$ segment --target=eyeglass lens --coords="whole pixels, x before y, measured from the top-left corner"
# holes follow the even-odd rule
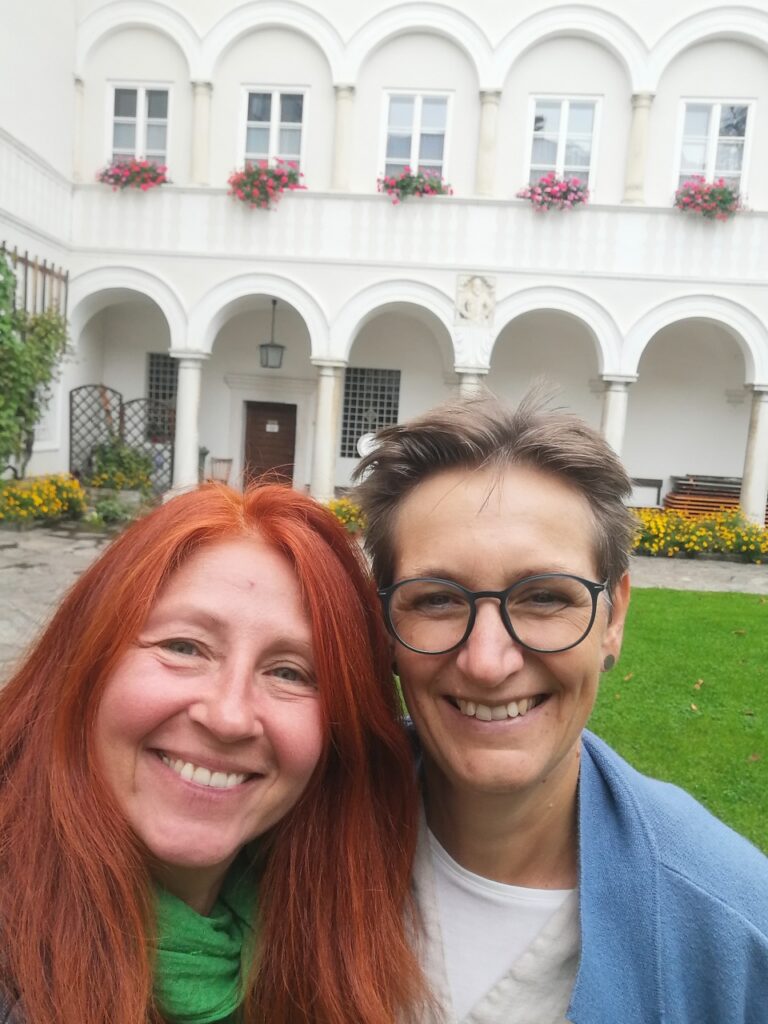
[[[506,612],[520,643],[544,651],[557,651],[576,644],[586,635],[592,621],[594,602],[592,593],[580,579],[568,576],[544,576],[523,580],[511,589],[506,599]],[[448,581],[409,580],[402,583],[393,590],[389,604],[389,615],[394,634],[407,646],[424,653],[442,653],[459,644],[464,637],[471,615],[472,601],[463,590]]]

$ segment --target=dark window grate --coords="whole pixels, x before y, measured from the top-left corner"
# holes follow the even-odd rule
[[[341,457],[358,458],[357,443],[361,436],[398,422],[400,381],[400,370],[347,367],[345,371],[344,399],[340,453]]]

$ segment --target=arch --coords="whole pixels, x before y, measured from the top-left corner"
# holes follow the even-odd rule
[[[183,305],[175,290],[164,280],[144,270],[126,266],[110,266],[87,271],[73,278],[70,284],[69,298],[71,311],[70,318],[72,334],[76,342],[87,321],[114,301],[114,293],[130,291],[140,294],[155,302],[162,312],[168,325],[172,349],[185,350],[187,337],[186,326],[187,319]]]
[[[665,302],[647,312],[636,322],[627,335],[623,355],[621,372],[636,375],[640,359],[648,344],[659,331],[672,324],[687,319],[706,319],[716,322],[725,327],[738,343],[746,360],[746,384],[768,384],[768,331],[757,315],[744,307],[728,299],[712,295],[688,295]]]
[[[202,61],[206,78],[211,78],[219,61],[226,49],[247,33],[267,27],[277,27],[291,29],[306,36],[320,48],[329,64],[333,80],[336,81],[342,63],[343,41],[332,24],[315,10],[291,0],[270,0],[266,2],[252,0],[226,14],[206,35],[202,44]]]
[[[551,310],[562,312],[582,321],[589,330],[595,343],[599,374],[620,374],[622,343],[622,335],[612,316],[595,300],[571,289],[543,286],[526,289],[509,296],[498,303],[496,310],[496,336],[493,343],[494,348],[503,330],[516,318],[526,313],[538,311]]]
[[[200,40],[197,32],[190,22],[176,10],[154,0],[116,0],[97,9],[83,19],[78,26],[77,33],[75,63],[75,76],[82,77],[87,57],[94,46],[107,35],[122,29],[134,27],[151,28],[165,35],[177,45],[184,55],[188,65],[191,79],[200,79]]]
[[[210,289],[191,311],[189,333],[196,347],[207,354],[211,352],[217,335],[224,323],[238,311],[238,302],[251,296],[265,295],[284,301],[298,311],[305,323],[309,333],[312,358],[327,358],[328,342],[328,327],[326,315],[316,298],[305,289],[289,279],[275,275],[253,273],[238,276],[224,281]]]
[[[485,76],[488,80],[483,88],[501,89],[512,66],[526,50],[552,37],[577,36],[594,41],[608,50],[620,61],[629,78],[633,93],[646,89],[647,47],[634,30],[618,16],[594,7],[578,5],[566,5],[549,8],[526,19],[506,35],[494,52],[492,64]]]
[[[448,338],[452,339],[453,300],[435,287],[412,280],[396,279],[375,284],[361,290],[346,303],[331,325],[330,340],[333,358],[347,361],[354,343],[362,328],[387,306],[394,304],[410,304],[421,308],[432,314],[446,330]]]
[[[373,17],[354,34],[347,45],[343,70],[344,80],[352,83],[356,82],[361,68],[375,49],[396,36],[427,31],[446,38],[464,52],[471,61],[478,80],[482,81],[485,72],[492,60],[492,49],[486,36],[474,21],[455,10],[437,3],[417,2],[394,6]]]
[[[736,39],[750,43],[768,52],[768,12],[751,6],[713,8],[687,17],[662,36],[652,48],[649,58],[649,91],[655,91],[662,76],[674,59],[685,49],[711,39]]]

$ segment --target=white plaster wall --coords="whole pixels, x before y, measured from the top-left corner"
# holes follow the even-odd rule
[[[349,357],[349,366],[383,369],[400,369],[399,420],[404,421],[447,399],[454,391],[455,376],[446,374],[441,350],[443,329],[438,323],[432,326],[419,317],[405,312],[383,312],[363,326],[355,341]],[[357,463],[357,459],[341,458],[337,453],[336,468],[336,486],[349,486],[351,473]],[[339,452],[339,437],[335,441],[335,451]]]
[[[112,138],[112,85],[149,85],[169,88],[168,148],[169,177],[176,183],[185,185],[189,180],[191,145],[191,88],[186,60],[178,47],[168,36],[149,29],[126,28],[106,36],[94,47],[84,69],[83,136],[82,164],[84,180],[89,181],[111,156]]]
[[[103,382],[122,393],[124,400],[146,397],[147,377],[147,352],[168,352],[170,342],[167,324],[159,308],[148,300],[136,299],[111,306],[100,314],[102,330],[103,362]]]
[[[351,185],[352,191],[375,192],[377,175],[383,172],[384,165],[387,104],[385,93],[389,89],[447,93],[450,97],[443,175],[459,194],[471,194],[474,187],[474,173],[479,123],[478,81],[469,60],[459,47],[440,37],[416,32],[392,39],[377,49],[363,67],[357,86],[354,110],[354,147]]]
[[[212,162],[211,183],[223,187],[232,170],[242,165],[246,126],[245,86],[281,88],[305,90],[303,153],[308,186],[319,191],[330,186],[334,115],[334,95],[328,62],[318,46],[305,36],[285,29],[268,28],[252,32],[241,38],[225,51],[218,64],[213,85],[211,146]]]
[[[720,326],[704,321],[690,321],[672,325],[657,334],[646,349],[640,363],[639,379],[629,389],[628,412],[623,458],[632,476],[664,478],[664,490],[669,489],[669,475],[695,474],[741,476],[750,410],[749,396],[744,390],[744,360],[736,341]]]
[[[497,339],[486,384],[500,398],[514,406],[536,381],[544,380],[556,389],[555,404],[566,406],[583,417],[596,428],[600,425],[601,397],[590,390],[590,383],[597,375],[597,359],[595,343],[587,327],[581,322],[565,314],[544,310],[522,315],[506,326]]]
[[[73,74],[76,24],[74,0],[48,0],[44,3],[16,3],[9,0],[2,7],[0,34],[0,126],[32,149],[66,175],[72,176],[72,135],[74,100]]]
[[[532,122],[530,118],[531,97],[582,97],[598,99],[596,131],[593,136],[594,174],[591,189],[593,202],[618,203],[622,198],[631,102],[631,86],[623,66],[606,48],[588,40],[572,37],[551,39],[528,50],[511,69],[504,87],[499,112],[499,139],[496,178],[496,193],[502,196],[512,196],[527,183],[527,170],[530,159]]]
[[[768,185],[764,171],[768,158],[768,111],[766,105],[768,86],[768,54],[754,46],[735,40],[709,41],[690,48],[676,58],[662,77],[653,103],[649,137],[649,158],[647,168],[646,202],[666,206],[672,201],[677,183],[677,169],[679,162],[684,99],[697,99],[717,101],[721,99],[755,101],[748,133],[749,154],[745,181],[748,205],[756,209],[768,207]]]

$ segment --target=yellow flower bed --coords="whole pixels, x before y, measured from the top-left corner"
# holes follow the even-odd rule
[[[0,481],[0,523],[24,523],[37,520],[52,520],[66,518],[78,518],[86,509],[86,498],[83,489],[77,480],[65,474],[61,474],[14,481]]]
[[[692,515],[677,511],[646,508],[634,509],[640,523],[635,542],[635,553],[672,557],[682,553],[693,557],[700,553],[717,553],[740,554],[750,561],[760,564],[768,555],[768,528],[747,521],[739,509],[723,509],[717,513],[704,515]]]
[[[346,497],[334,499],[327,503],[327,507],[331,512],[345,527],[349,532],[354,533],[362,531],[365,526],[365,519],[361,510],[353,501]]]

